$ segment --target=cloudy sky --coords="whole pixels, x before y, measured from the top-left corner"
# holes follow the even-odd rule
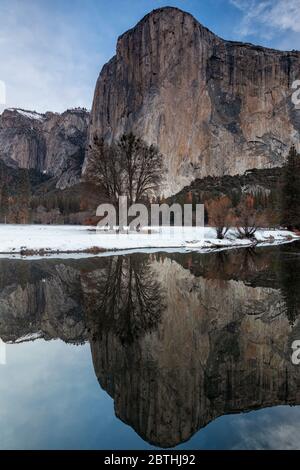
[[[47,110],[62,111],[69,107],[82,106],[90,108],[96,79],[103,64],[114,54],[117,36],[133,26],[145,14],[155,8],[168,5],[176,6],[192,13],[196,18],[210,29],[225,39],[241,40],[286,50],[300,49],[300,0],[109,0],[0,0],[0,16],[1,20],[0,37],[0,96],[1,94],[1,81],[6,83],[6,107],[19,107],[43,112]]]

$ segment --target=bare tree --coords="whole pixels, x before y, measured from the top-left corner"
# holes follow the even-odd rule
[[[232,218],[231,215],[232,206],[231,201],[227,196],[223,196],[216,199],[211,200],[206,204],[206,208],[208,213],[209,220],[209,224],[215,228],[217,235],[217,239],[224,239],[230,227],[230,223]]]
[[[237,217],[237,230],[240,237],[243,238],[254,239],[258,226],[259,215],[257,211],[254,207],[254,199],[252,195],[248,195],[243,198],[238,206],[236,211]]]
[[[122,166],[124,170],[125,178],[124,192],[128,194],[129,202],[132,203],[140,200],[143,196],[151,191],[156,191],[158,188],[162,177],[163,163],[162,156],[158,151],[156,147],[152,145],[149,146],[140,139],[135,137],[132,133],[127,135],[123,135],[117,145],[118,147],[119,158],[122,163]]]
[[[90,146],[90,156],[85,175],[86,179],[103,188],[106,195],[113,203],[117,203],[120,195],[128,195],[130,205],[139,200],[146,195],[157,190],[162,179],[163,169],[163,159],[157,148],[152,145],[148,146],[145,142],[131,134],[121,136],[120,140],[110,145],[106,144],[103,139],[95,138],[92,146]]]
[[[88,164],[85,173],[85,180],[99,186],[103,190],[105,195],[112,203],[116,204],[122,191],[122,179],[123,181],[122,169],[118,157],[117,147],[115,144],[109,145],[105,143],[103,138],[99,138],[95,135],[93,143],[90,148]]]

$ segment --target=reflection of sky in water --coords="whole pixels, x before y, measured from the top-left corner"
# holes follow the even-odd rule
[[[7,345],[7,366],[0,366],[0,449],[54,449],[58,448],[73,449],[152,449],[133,430],[115,417],[112,400],[100,387],[95,376],[90,352],[89,345],[79,346],[66,345],[61,341],[39,341],[14,345]],[[186,443],[180,445],[177,449],[266,448],[300,448],[298,436],[300,429],[300,407],[276,407],[249,413],[222,417],[216,420],[200,431]]]

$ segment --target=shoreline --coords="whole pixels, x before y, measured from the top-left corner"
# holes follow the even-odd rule
[[[199,228],[192,227],[183,229],[179,227],[171,228],[162,227],[160,231],[153,230],[152,234],[144,233],[110,234],[96,231],[95,227],[87,226],[76,226],[0,225],[0,258],[17,259],[74,258],[83,258],[101,256],[113,256],[117,254],[171,252],[178,252],[185,253],[189,252],[208,253],[236,249],[275,246],[292,243],[300,239],[300,236],[286,230],[280,230],[258,229],[254,240],[236,238],[236,230],[231,228],[225,239],[218,240],[215,235],[215,229],[211,227]]]

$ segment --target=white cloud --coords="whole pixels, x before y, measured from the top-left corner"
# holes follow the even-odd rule
[[[0,33],[0,80],[6,84],[6,107],[21,107],[27,109],[35,109],[41,112],[48,110],[62,111],[69,107],[82,106],[91,107],[95,82],[101,65],[105,61],[102,57],[86,50],[85,40],[89,33],[78,30],[71,20],[67,22],[65,17],[54,11],[49,15],[38,2],[11,0],[12,1],[1,0],[0,7],[1,26]]]
[[[264,14],[262,19],[264,23],[268,24],[273,25],[284,31],[287,30],[293,31],[299,33],[300,31],[300,0],[279,0],[276,2],[272,2],[272,6],[268,6]]]
[[[295,48],[300,46],[300,0],[230,0],[230,3],[241,11],[243,15],[241,24],[238,29],[239,34],[243,37],[254,35],[269,39],[274,39],[278,35],[284,36],[280,40],[283,44],[287,45],[291,48]]]
[[[240,415],[237,419],[240,439],[235,446],[236,449],[243,448],[250,450],[257,449],[296,450],[300,450],[299,437],[299,407],[275,406],[272,408],[267,408],[252,412],[248,415]],[[255,420],[250,419],[255,417]]]

